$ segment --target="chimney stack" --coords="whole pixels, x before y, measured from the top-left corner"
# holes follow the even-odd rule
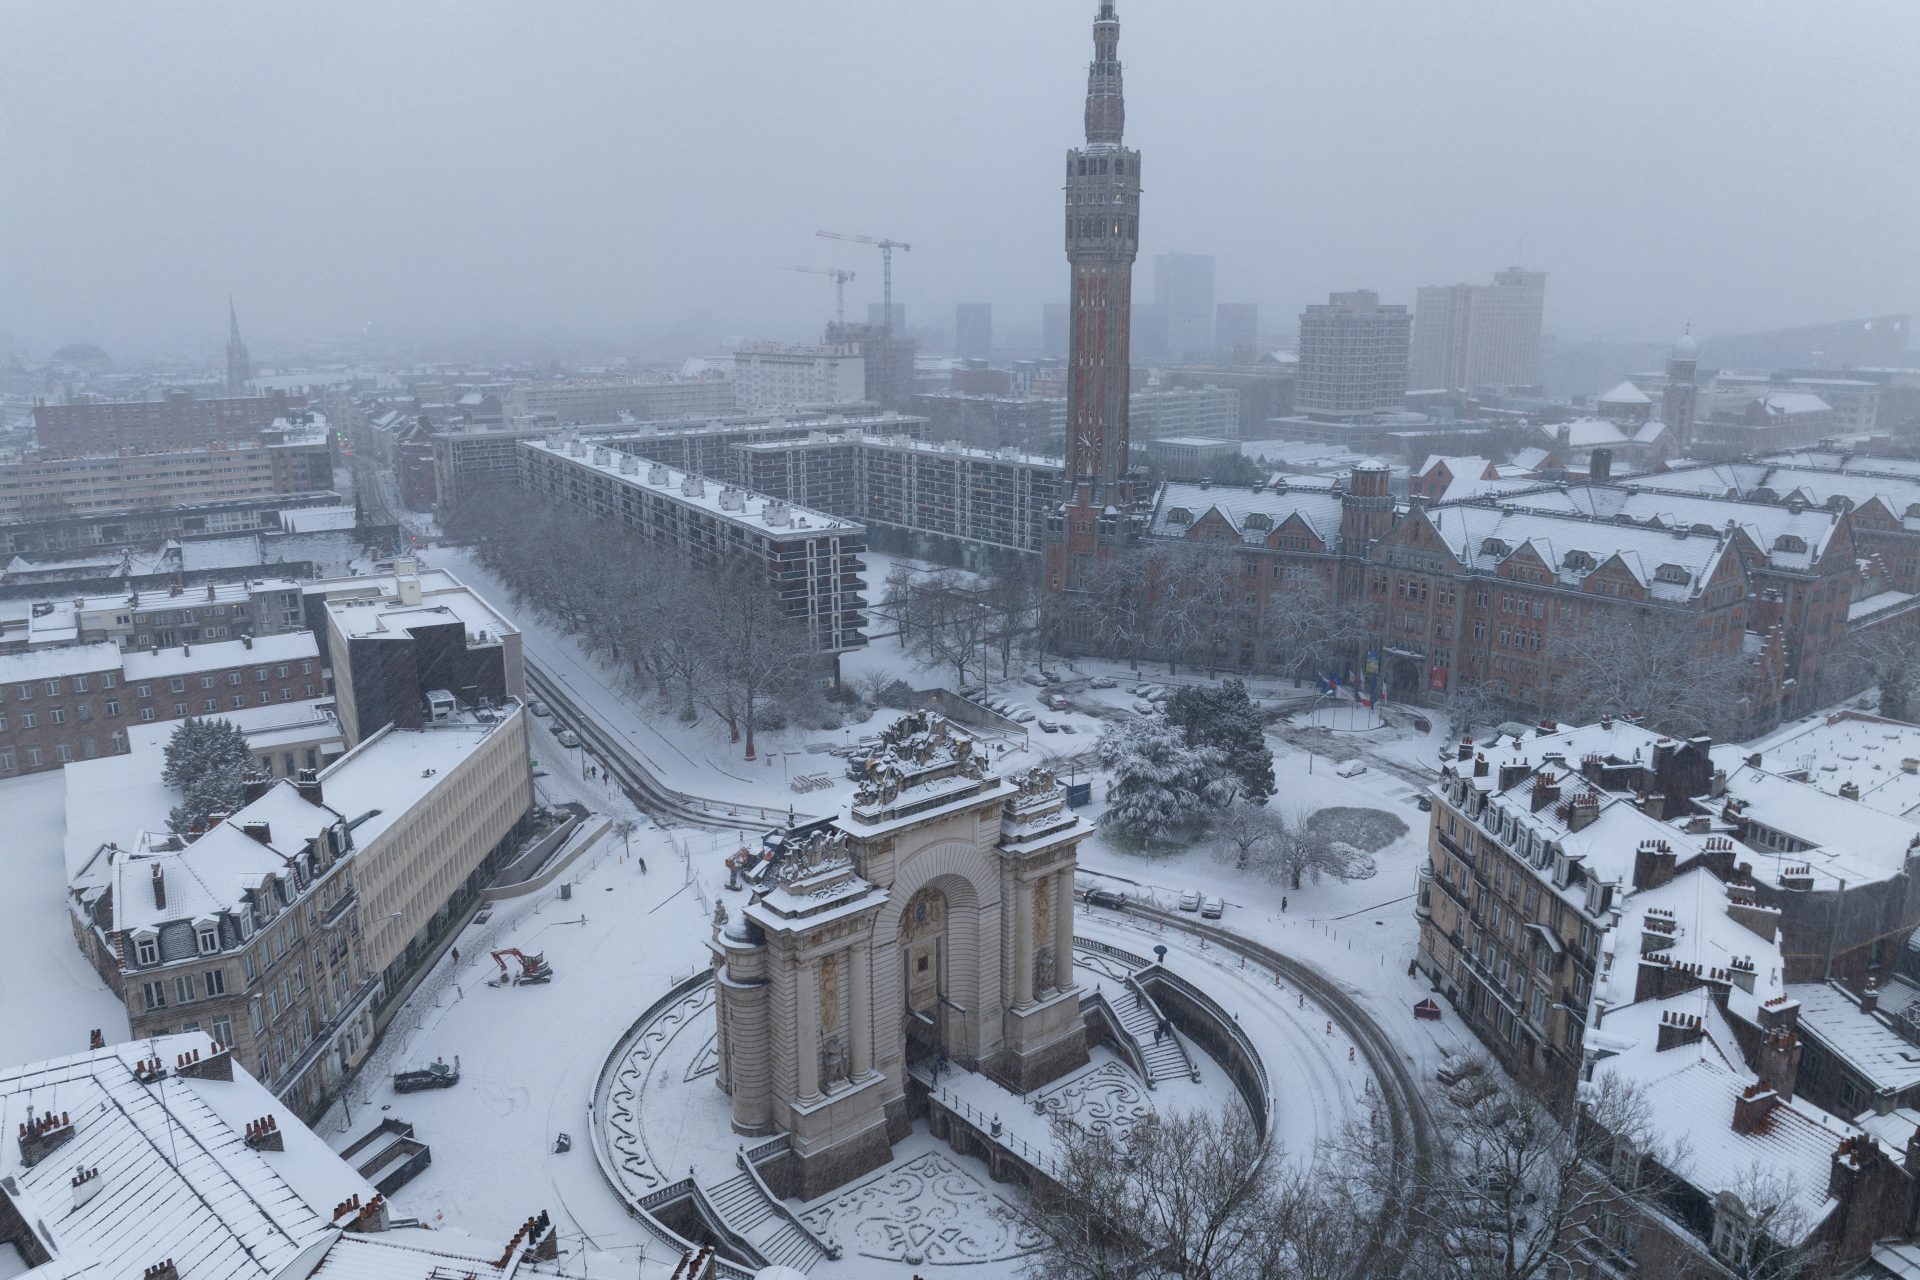
[[[1561,793],[1559,779],[1543,771],[1535,775],[1531,795],[1531,810],[1536,813],[1558,801]]]
[[[298,771],[295,787],[302,798],[317,806],[323,804],[323,791],[318,769],[303,768]]]
[[[1569,830],[1576,832],[1582,830],[1596,820],[1598,815],[1598,797],[1589,791],[1573,798],[1568,823]]]
[[[1684,1045],[1696,1043],[1703,1038],[1704,1033],[1700,1016],[1669,1011],[1663,1011],[1657,1033],[1656,1052],[1664,1052]]]
[[[70,1180],[73,1198],[72,1207],[77,1210],[83,1207],[97,1195],[103,1185],[99,1175],[98,1166],[78,1169]]]
[[[163,1262],[146,1268],[143,1273],[142,1280],[181,1280],[173,1260],[169,1258]]]
[[[22,1164],[29,1168],[36,1165],[49,1154],[74,1137],[76,1131],[67,1113],[63,1112],[57,1116],[49,1110],[37,1119],[31,1118],[19,1124],[17,1140]]]
[[[1875,979],[1870,976],[1865,979],[1863,988],[1859,998],[1859,1008],[1862,1013],[1871,1014],[1877,1010],[1878,992],[1878,985]]]
[[[242,776],[243,797],[242,802],[243,807],[251,805],[265,796],[275,783],[270,773],[257,768],[250,768]]]
[[[275,1116],[269,1115],[257,1120],[248,1122],[245,1128],[245,1143],[250,1149],[279,1152],[284,1150],[284,1141]]]
[[[1774,1026],[1764,1033],[1757,1054],[1756,1073],[1762,1080],[1773,1083],[1781,1101],[1790,1101],[1793,1097],[1803,1051],[1803,1047],[1796,1033],[1784,1026]]]
[[[151,883],[155,909],[165,910],[167,903],[164,870],[161,864],[156,861],[151,866]]]
[[[1733,1131],[1743,1135],[1750,1135],[1762,1129],[1773,1110],[1781,1104],[1780,1096],[1763,1079],[1747,1087],[1736,1100],[1732,1120]]]

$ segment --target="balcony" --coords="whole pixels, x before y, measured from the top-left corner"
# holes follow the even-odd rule
[[[1474,855],[1442,830],[1436,828],[1435,833],[1443,849],[1470,867],[1475,867],[1475,860]]]

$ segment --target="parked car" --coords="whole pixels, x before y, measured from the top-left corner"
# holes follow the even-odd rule
[[[1117,687],[1118,681],[1110,677],[1102,676],[1096,676],[1089,681],[1090,687],[1100,689],[1108,689]]]
[[[1366,772],[1367,768],[1366,764],[1357,759],[1348,759],[1337,765],[1335,769],[1336,775],[1343,778],[1350,778]]]
[[[978,699],[984,692],[983,687],[976,685],[965,685],[956,690],[958,696],[969,699]]]
[[[1042,702],[1047,708],[1057,711],[1068,711],[1071,707],[1071,703],[1065,696],[1057,693],[1047,695],[1042,698]]]
[[[1431,796],[1425,793],[1421,793],[1416,800],[1417,807],[1423,812],[1431,812],[1433,805],[1433,801]]]
[[[1461,1055],[1448,1055],[1436,1070],[1435,1078],[1441,1085],[1451,1087],[1466,1079],[1481,1073],[1485,1067],[1484,1061],[1476,1057]]]
[[[1147,682],[1138,682],[1128,686],[1128,692],[1135,696],[1142,696],[1153,686]]]
[[[1043,732],[1051,734],[1059,732],[1060,727],[1059,723],[1051,719],[1045,718],[1041,718],[1038,722],[1038,726]]]
[[[1039,673],[1043,679],[1048,684],[1056,684],[1062,682],[1062,677],[1058,672],[1048,669],[1043,668]]]
[[[1060,722],[1060,731],[1066,734],[1075,734],[1077,731],[1072,723],[1068,722]]]
[[[1205,898],[1199,912],[1204,919],[1220,919],[1223,915],[1225,904],[1223,898],[1216,896]]]
[[[1132,705],[1133,710],[1142,715],[1151,715],[1158,709],[1154,704],[1143,699],[1136,699]]]
[[[571,729],[562,729],[557,735],[557,740],[562,747],[574,748],[579,746],[579,738]]]
[[[1023,709],[1016,712],[1012,718],[1017,722],[1023,724],[1029,724],[1034,722],[1037,717],[1035,712]]]
[[[1037,687],[1043,687],[1049,682],[1040,674],[1035,672],[1026,674],[1021,677],[1024,683]]]
[[[1085,900],[1087,906],[1116,909],[1123,908],[1126,904],[1126,898],[1119,893],[1108,889],[1095,888],[1086,891]]]
[[[1179,910],[1189,912],[1197,912],[1201,905],[1201,895],[1195,890],[1182,891],[1177,902]]]
[[[1172,696],[1171,692],[1163,687],[1155,686],[1144,696],[1150,701],[1157,704],[1167,701]]]
[[[532,715],[539,717],[547,717],[552,714],[549,706],[543,701],[537,699],[530,702],[528,709]]]

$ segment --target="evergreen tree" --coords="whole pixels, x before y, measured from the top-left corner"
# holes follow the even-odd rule
[[[169,811],[169,828],[178,835],[205,826],[209,814],[237,812],[244,795],[242,778],[253,757],[244,735],[231,721],[196,719],[185,720],[174,730],[165,749],[163,781],[182,795],[182,803]]]
[[[1265,739],[1263,718],[1239,679],[1228,679],[1215,686],[1185,686],[1166,701],[1164,713],[1168,722],[1179,729],[1188,747],[1217,749],[1237,789],[1237,798],[1250,805],[1264,805],[1275,792],[1273,757]]]
[[[1156,720],[1115,726],[1102,735],[1097,747],[1099,758],[1110,774],[1106,795],[1109,806],[1104,821],[1126,837],[1148,841],[1197,826],[1229,803],[1234,792],[1222,752],[1213,746],[1189,747],[1177,728]]]

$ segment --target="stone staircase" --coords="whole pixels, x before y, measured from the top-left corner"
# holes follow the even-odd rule
[[[828,1256],[814,1238],[783,1212],[751,1172],[744,1170],[733,1177],[701,1191],[705,1201],[732,1235],[749,1245],[770,1267],[784,1265],[806,1273]]]
[[[1154,1031],[1162,1015],[1157,1005],[1142,989],[1136,980],[1130,978],[1125,986],[1110,1002],[1124,1032],[1131,1038],[1146,1069],[1149,1087],[1161,1080],[1183,1076],[1198,1081],[1199,1073],[1178,1034],[1171,1027],[1156,1044]]]

